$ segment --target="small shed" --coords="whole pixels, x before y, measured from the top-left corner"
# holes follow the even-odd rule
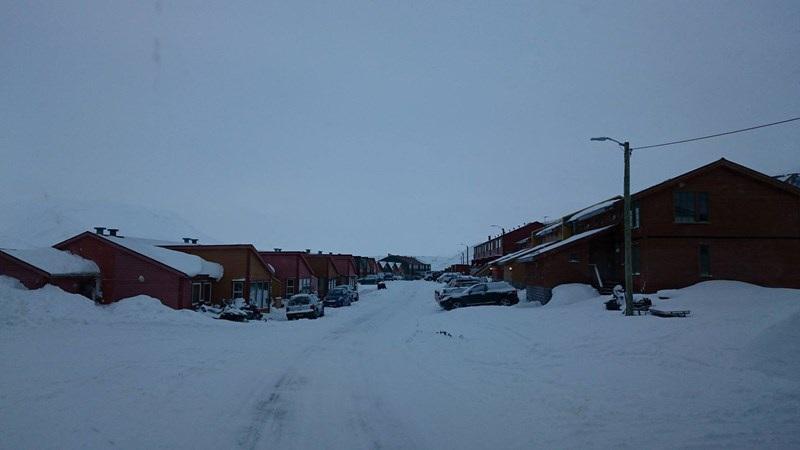
[[[94,262],[69,252],[49,247],[30,249],[0,249],[0,274],[16,278],[25,286],[30,289],[37,289],[47,284],[55,285],[68,292],[80,294],[94,300],[98,291],[99,268]]]

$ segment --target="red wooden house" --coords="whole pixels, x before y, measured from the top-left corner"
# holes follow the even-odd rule
[[[53,248],[39,248],[22,250],[0,249],[0,275],[6,275],[17,279],[29,289],[37,289],[47,284],[55,285],[68,292],[84,295],[88,298],[95,299],[95,294],[99,288],[98,283],[100,272],[98,266],[93,262],[71,253]]]
[[[263,251],[259,252],[262,258],[269,264],[274,267],[276,276],[282,283],[283,289],[281,293],[281,297],[288,298],[297,293],[318,292],[318,279],[306,256],[309,252],[291,251],[283,251],[280,249],[273,249],[276,251],[269,252]]]
[[[341,275],[338,271],[330,255],[322,254],[322,252],[318,252],[317,254],[306,254],[306,258],[311,266],[318,281],[318,294],[320,297],[324,297],[328,291],[337,285],[337,281]]]
[[[348,285],[352,287],[356,286],[358,275],[358,273],[353,256],[348,254],[329,254],[339,274],[339,277],[337,281],[337,285]]]
[[[96,263],[100,270],[100,289],[98,300],[106,304],[137,295],[147,295],[158,299],[166,305],[175,309],[188,308],[200,300],[194,293],[205,292],[210,296],[211,284],[222,278],[223,270],[221,265],[207,261],[197,256],[159,247],[166,243],[157,241],[104,234],[103,229],[98,229],[97,233],[85,232],[57,244],[55,248],[73,253]]]

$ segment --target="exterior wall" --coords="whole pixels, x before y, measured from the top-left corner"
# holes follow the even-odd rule
[[[800,287],[800,197],[724,166],[718,166],[706,172],[669,187],[643,195],[640,201],[640,228],[633,230],[633,239],[640,247],[641,275],[633,277],[637,289],[652,292],[660,289],[684,287],[708,279],[729,279],[773,287]],[[708,192],[709,220],[703,223],[675,223],[673,197],[675,191]],[[700,276],[699,263],[699,248],[700,244],[709,245],[711,277]]]
[[[503,274],[503,280],[511,284],[518,289],[525,289],[527,281],[526,264],[515,262],[512,263],[502,266]]]
[[[312,254],[308,254],[306,258],[313,270],[313,271],[317,278],[318,296],[323,297],[328,293],[328,286],[331,280],[336,280],[339,276],[332,261],[328,255]]]
[[[556,251],[545,253],[532,262],[525,263],[525,285],[552,288],[561,284],[574,283],[592,284],[591,273],[589,269],[590,253],[590,246],[588,241],[578,241],[573,245],[568,245]]]
[[[737,239],[715,238],[650,238],[637,241],[640,246],[641,274],[634,276],[635,290],[642,292],[654,292],[658,290],[685,287],[699,282],[718,279],[723,280],[736,280],[769,287],[800,288],[800,239]],[[708,246],[710,259],[710,276],[702,276],[700,272],[699,249],[701,244]]]
[[[717,167],[704,174],[689,179],[679,185],[657,191],[642,198],[640,202],[641,227],[633,232],[633,237],[659,236],[758,237],[783,237],[800,238],[800,197],[724,167]],[[698,192],[709,192],[709,221],[705,223],[674,223],[673,194],[676,190]]]
[[[77,239],[60,244],[57,248],[70,251],[97,264],[101,272],[102,303],[112,303],[124,298],[140,295],[146,295],[159,299],[167,306],[178,309],[191,307],[191,281],[186,276],[165,268],[147,259],[121,249],[101,238],[96,238],[87,233]]]

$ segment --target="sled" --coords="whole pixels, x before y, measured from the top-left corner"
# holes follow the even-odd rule
[[[671,317],[687,317],[691,313],[690,310],[686,310],[664,311],[651,308],[649,311],[651,315],[655,315],[655,316],[668,318]]]

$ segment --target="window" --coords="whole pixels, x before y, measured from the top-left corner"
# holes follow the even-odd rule
[[[300,281],[299,288],[299,292],[304,293],[310,293],[311,291],[311,279],[309,278],[301,278]]]
[[[334,279],[330,279],[328,282],[328,288],[329,290],[332,289],[336,286],[336,280]]]
[[[293,295],[295,292],[295,280],[291,278],[288,278],[286,282],[286,293],[287,297]]]
[[[268,301],[269,297],[269,293],[266,282],[261,281],[257,282],[250,282],[249,303],[259,308],[263,308],[267,306]]]
[[[674,214],[676,223],[689,223],[708,222],[709,218],[709,210],[708,193],[704,192],[674,192]]]
[[[635,229],[639,228],[640,224],[640,205],[639,201],[632,202],[631,211],[631,229]]]
[[[206,303],[211,300],[211,282],[197,282],[192,284],[192,304],[197,304]]]
[[[234,299],[243,298],[244,282],[243,280],[236,280],[232,282],[232,299]]]
[[[699,262],[700,276],[707,277],[711,277],[710,264],[710,250],[709,245],[705,244],[701,244],[699,247]]]
[[[632,274],[639,275],[640,273],[641,255],[639,242],[635,243],[632,243],[631,250],[631,254],[632,252],[631,258]]]

